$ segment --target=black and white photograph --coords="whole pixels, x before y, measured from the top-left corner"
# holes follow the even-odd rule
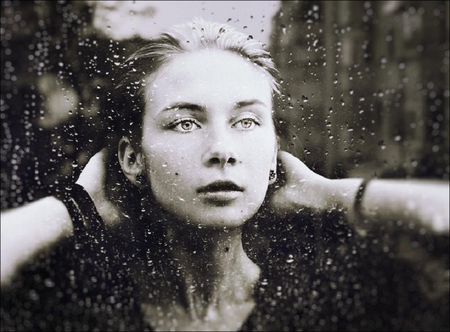
[[[449,129],[450,1],[95,1],[91,0],[25,1],[1,1],[1,308],[1,331],[449,331],[450,292],[449,241]]]

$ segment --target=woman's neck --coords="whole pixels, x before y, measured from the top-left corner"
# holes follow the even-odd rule
[[[254,286],[259,276],[259,269],[244,252],[242,245],[242,228],[226,229],[200,229],[196,227],[183,228],[183,227],[168,227],[166,235],[166,240],[169,245],[171,259],[175,268],[180,271],[180,277],[179,298],[185,298],[184,304],[187,311],[193,319],[200,319],[219,314],[221,310],[226,310],[226,306],[242,304],[250,300]]]

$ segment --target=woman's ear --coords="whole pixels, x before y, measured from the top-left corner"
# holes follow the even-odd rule
[[[130,182],[139,187],[143,187],[145,183],[143,183],[142,178],[146,179],[145,178],[145,165],[142,153],[135,150],[132,145],[128,137],[122,137],[118,145],[118,156],[119,162],[124,174]]]

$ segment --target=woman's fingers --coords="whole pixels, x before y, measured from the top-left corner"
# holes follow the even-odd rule
[[[280,171],[284,176],[286,182],[289,183],[296,180],[300,180],[311,172],[304,163],[297,158],[291,154],[285,151],[278,151],[278,159],[280,163]]]
[[[120,222],[119,213],[118,209],[112,202],[108,200],[106,193],[106,185],[105,181],[107,152],[105,148],[91,158],[81,173],[77,183],[83,186],[92,198],[97,209],[105,224],[111,226]]]
[[[288,215],[295,212],[295,208],[293,204],[297,199],[300,190],[302,175],[306,166],[298,159],[289,153],[284,151],[278,151],[278,172],[280,177],[277,181],[276,189],[270,193],[269,202],[271,209],[274,213],[280,216]]]
[[[84,168],[79,177],[77,183],[83,186],[87,191],[87,187],[91,187],[93,183],[102,182],[105,172],[105,161],[106,153],[105,149],[104,149],[94,155],[89,161]]]
[[[273,191],[269,201],[273,211],[278,214],[282,215],[287,215],[297,213],[302,210],[323,210],[326,204],[326,199],[328,184],[329,180],[311,171],[304,163],[294,156],[284,151],[279,151],[278,156],[280,171],[282,178],[277,189]]]

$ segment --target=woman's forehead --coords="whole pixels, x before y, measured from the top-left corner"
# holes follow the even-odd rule
[[[270,77],[255,64],[236,53],[218,50],[203,50],[184,54],[177,55],[171,58],[169,62],[162,66],[150,80],[146,88],[146,103],[156,105],[156,110],[162,108],[164,104],[171,103],[175,101],[190,102],[216,103],[221,105],[232,104],[246,100],[259,100],[271,108],[272,93],[270,83]]]

